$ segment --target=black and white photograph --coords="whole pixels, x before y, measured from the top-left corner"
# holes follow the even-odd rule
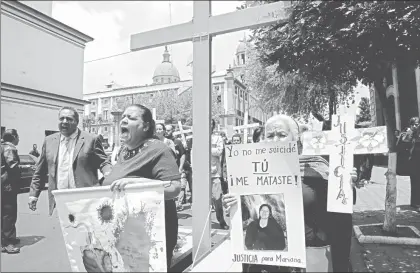
[[[1,272],[120,272],[129,270],[148,272],[279,272],[303,270],[309,272],[419,272],[420,262],[420,1],[306,1],[154,0],[58,1],[0,0],[1,14],[1,121]],[[117,208],[118,200],[131,200],[129,186],[140,183],[135,194],[148,196],[126,206],[128,211]],[[153,199],[146,193],[153,192],[146,179],[165,183],[152,189],[161,193]],[[88,199],[67,201],[74,193]],[[94,203],[105,196],[112,201]]]
[[[244,234],[244,242],[245,250],[272,251],[287,251],[287,230],[285,214],[285,206],[283,194],[272,194],[260,195],[256,194],[254,195],[245,195],[241,196],[242,215]]]

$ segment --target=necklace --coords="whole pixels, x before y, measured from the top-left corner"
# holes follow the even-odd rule
[[[142,148],[144,148],[148,146],[149,144],[149,142],[153,142],[155,140],[151,139],[149,139],[147,140],[138,146],[138,147],[131,150],[130,150],[126,147],[124,148],[123,155],[124,160],[128,160],[132,158],[136,155],[141,152]]]

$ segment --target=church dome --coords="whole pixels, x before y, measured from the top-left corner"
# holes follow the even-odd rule
[[[178,69],[174,66],[170,60],[170,55],[168,51],[167,46],[165,46],[165,50],[163,54],[163,59],[162,63],[157,66],[154,72],[153,77],[153,83],[156,84],[175,82],[178,82],[180,79]]]

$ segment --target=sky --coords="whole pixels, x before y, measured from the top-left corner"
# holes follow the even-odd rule
[[[53,1],[52,17],[94,38],[94,41],[87,44],[85,51],[84,82],[84,93],[88,94],[105,88],[106,84],[112,80],[121,85],[127,86],[151,84],[154,70],[158,64],[162,62],[163,47],[134,52],[116,57],[92,62],[88,61],[130,51],[130,35],[167,26],[191,21],[193,10],[192,1]],[[233,63],[234,53],[239,42],[244,36],[245,32],[241,31],[215,37],[212,44],[213,55],[213,63],[218,71],[226,69]],[[181,80],[190,79],[190,70],[186,65],[192,54],[192,42],[176,44],[169,47],[173,63],[178,68]],[[240,5],[241,1],[213,1],[212,6],[212,14],[216,15],[235,11],[236,7]]]
[[[161,47],[139,51],[101,60],[98,59],[130,51],[130,35],[163,27],[187,22],[191,20],[193,15],[193,1],[53,1],[52,17],[94,38],[94,41],[87,43],[85,51],[84,82],[84,94],[105,90],[105,85],[112,81],[124,86],[129,86],[151,84],[154,70],[158,64],[162,62],[164,47]],[[227,69],[233,62],[234,54],[239,41],[249,32],[241,31],[214,37],[212,45],[212,61],[217,71]],[[192,42],[171,45],[169,49],[173,63],[178,69],[181,80],[190,79],[190,70],[187,64],[192,57]],[[234,11],[243,1],[212,1],[212,15],[217,15]],[[363,95],[369,97],[367,88],[360,85],[357,89],[356,99],[357,103]]]

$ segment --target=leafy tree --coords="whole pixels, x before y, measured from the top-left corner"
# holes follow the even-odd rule
[[[121,111],[131,104],[136,103],[142,104],[150,109],[155,108],[157,119],[162,120],[169,124],[175,124],[179,121],[186,125],[192,125],[192,88],[178,95],[178,90],[174,89],[172,90],[164,90],[151,93],[143,93],[114,98],[113,111],[117,109],[121,110]],[[212,95],[212,117],[217,120],[222,112],[221,95],[218,91],[213,88]]]
[[[297,72],[286,72],[279,70],[277,63],[267,65],[266,63],[261,61],[262,58],[258,49],[248,43],[247,48],[247,61],[245,67],[245,80],[247,85],[258,98],[261,103],[262,108],[271,111],[282,112],[289,115],[300,117],[307,121],[311,113],[315,112],[322,116],[326,114],[326,108],[328,108],[327,114],[330,118],[336,111],[336,105],[343,103],[354,103],[353,87],[346,83],[338,85],[327,84],[324,82],[311,81],[301,73]]]
[[[366,97],[362,97],[360,102],[359,105],[360,112],[357,116],[356,119],[357,123],[362,122],[371,121],[370,104],[369,99]]]
[[[387,184],[386,209],[384,230],[390,232],[396,232],[395,218],[396,214],[396,161],[394,133],[389,123],[389,119],[392,109],[387,103],[383,78],[397,62],[401,62],[414,67],[420,65],[420,1],[366,1],[362,2],[354,1],[294,1],[290,10],[289,20],[276,25],[262,28],[254,31],[254,41],[264,60],[268,65],[277,64],[279,71],[288,72],[298,72],[315,81],[336,84],[346,83],[355,86],[358,79],[365,85],[373,85],[384,108],[384,119],[387,126],[389,152],[389,170],[387,174]]]

